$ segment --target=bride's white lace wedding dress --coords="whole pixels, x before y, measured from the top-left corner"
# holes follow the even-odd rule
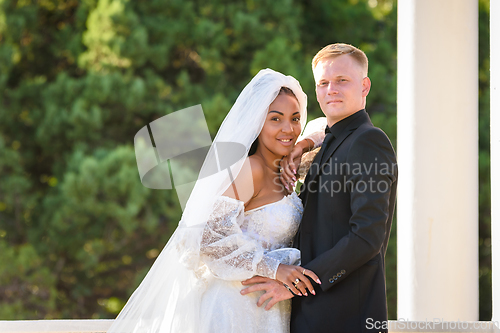
[[[289,333],[290,301],[282,301],[268,311],[256,305],[263,291],[241,296],[242,281],[257,275],[274,278],[279,264],[299,264],[300,252],[290,247],[299,225],[303,209],[300,199],[293,193],[276,202],[245,212],[243,202],[223,196],[248,160],[247,154],[264,126],[270,105],[284,86],[292,89],[299,102],[301,126],[305,126],[307,115],[307,97],[296,79],[268,69],[259,72],[243,90],[228,114],[214,139],[186,205],[180,222],[174,233],[139,286],[134,292],[107,333],[213,333],[258,332]],[[235,162],[229,164],[228,152],[223,149],[222,143],[238,144],[245,148],[245,155]]]
[[[216,203],[204,231],[200,250],[202,260],[205,264],[205,270],[203,274],[204,292],[201,299],[200,314],[200,324],[201,332],[219,333],[252,332],[289,332],[291,301],[281,301],[268,311],[264,309],[265,305],[257,307],[257,301],[264,292],[256,292],[244,296],[239,293],[244,287],[240,282],[255,275],[274,278],[279,264],[299,264],[300,252],[290,246],[299,225],[303,209],[302,204],[295,192],[278,201],[245,212],[243,202],[222,196]]]

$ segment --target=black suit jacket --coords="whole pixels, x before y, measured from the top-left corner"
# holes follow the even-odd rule
[[[291,333],[313,333],[384,331],[380,326],[387,322],[387,314],[384,259],[390,233],[395,202],[397,181],[397,166],[394,150],[388,138],[382,130],[373,126],[366,111],[362,110],[343,120],[341,133],[335,133],[335,125],[331,128],[336,138],[325,148],[321,165],[313,163],[307,176],[300,195],[304,205],[304,212],[300,228],[293,243],[301,252],[303,266],[315,272],[323,283],[315,288],[317,294],[304,297],[294,297],[292,301]]]

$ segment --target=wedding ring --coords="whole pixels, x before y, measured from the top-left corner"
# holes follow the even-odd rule
[[[295,279],[294,283],[296,286],[300,281],[297,277],[296,280]]]
[[[304,276],[305,274],[306,269],[304,269],[302,273]]]

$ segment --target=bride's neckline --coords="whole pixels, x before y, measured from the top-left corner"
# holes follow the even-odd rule
[[[252,209],[244,211],[245,214],[254,211],[259,210],[268,206],[276,204],[282,201],[286,198],[292,195],[295,192],[293,192],[289,194],[284,196],[280,199],[274,202],[269,203]]]

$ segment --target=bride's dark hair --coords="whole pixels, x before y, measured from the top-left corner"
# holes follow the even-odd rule
[[[298,100],[296,96],[291,89],[285,86],[282,86],[278,94],[278,96],[283,94],[291,96]],[[256,151],[258,146],[258,138],[256,138],[254,142],[252,144],[249,150],[248,156],[254,155]]]

